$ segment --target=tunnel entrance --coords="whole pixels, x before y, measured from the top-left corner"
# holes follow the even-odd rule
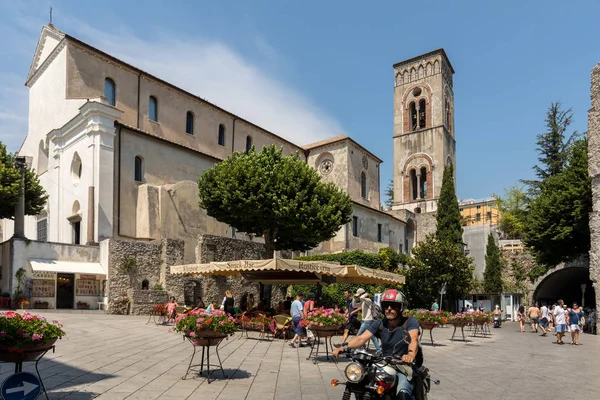
[[[563,268],[551,273],[538,284],[534,291],[533,297],[534,301],[546,302],[552,304],[562,298],[569,307],[574,301],[582,306],[582,284],[586,284],[584,307],[590,307],[595,308],[595,291],[589,276],[589,269],[585,267],[572,267],[568,268]]]

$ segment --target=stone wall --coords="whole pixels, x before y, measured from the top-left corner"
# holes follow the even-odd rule
[[[588,155],[589,173],[592,180],[592,200],[593,204],[590,219],[591,246],[589,254],[590,270],[590,278],[596,286],[600,280],[600,63],[591,70],[591,100],[592,106],[588,112]],[[596,305],[600,305],[600,290],[595,290],[596,298]],[[600,323],[600,317],[597,312],[598,323]]]
[[[528,304],[532,304],[533,298],[532,300],[534,286],[532,281],[528,278],[520,280],[515,277],[515,265],[521,267],[525,275],[529,273],[536,265],[536,262],[532,254],[527,249],[514,251],[506,250],[501,252],[502,257],[505,265],[502,271],[502,280],[505,285],[504,290],[506,292],[515,292],[522,293]]]
[[[168,296],[166,291],[162,290],[140,290],[128,289],[128,295],[131,300],[131,304],[130,313],[133,315],[148,315],[152,311],[155,304],[164,304],[168,302]]]
[[[436,218],[436,213],[421,213],[419,214],[415,214],[416,227],[415,244],[415,248],[418,244],[418,242],[425,240],[425,237],[430,234],[435,234],[437,225]]]

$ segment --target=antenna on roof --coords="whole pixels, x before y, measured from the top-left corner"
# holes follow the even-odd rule
[[[53,27],[52,18],[52,7],[50,7],[49,20],[49,26]]]

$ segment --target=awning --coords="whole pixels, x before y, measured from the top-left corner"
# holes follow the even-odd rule
[[[170,266],[171,274],[185,274],[223,276],[242,276],[251,281],[273,284],[293,284],[322,282],[322,275],[334,277],[337,282],[373,284],[404,284],[404,276],[392,273],[354,265],[339,265],[339,263],[320,261],[305,261],[275,258],[263,260],[241,260],[225,262],[215,262],[203,264],[193,264]]]
[[[64,261],[44,259],[29,259],[33,271],[39,271],[61,273],[69,273],[107,275],[107,273],[101,265],[100,263],[86,262],[80,262]]]

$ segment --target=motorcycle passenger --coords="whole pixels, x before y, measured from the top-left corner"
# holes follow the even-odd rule
[[[367,343],[373,336],[378,337],[381,341],[382,352],[384,356],[401,355],[401,359],[408,365],[397,365],[397,386],[396,393],[399,399],[411,399],[413,390],[412,379],[412,364],[415,360],[418,348],[419,325],[415,318],[402,316],[406,305],[402,293],[394,289],[390,289],[385,292],[381,299],[381,307],[385,315],[385,319],[374,321],[367,331],[353,339],[339,348],[334,349],[333,356],[337,357],[341,351],[345,351],[349,348],[358,348]],[[405,322],[409,338],[405,338],[403,326]]]

